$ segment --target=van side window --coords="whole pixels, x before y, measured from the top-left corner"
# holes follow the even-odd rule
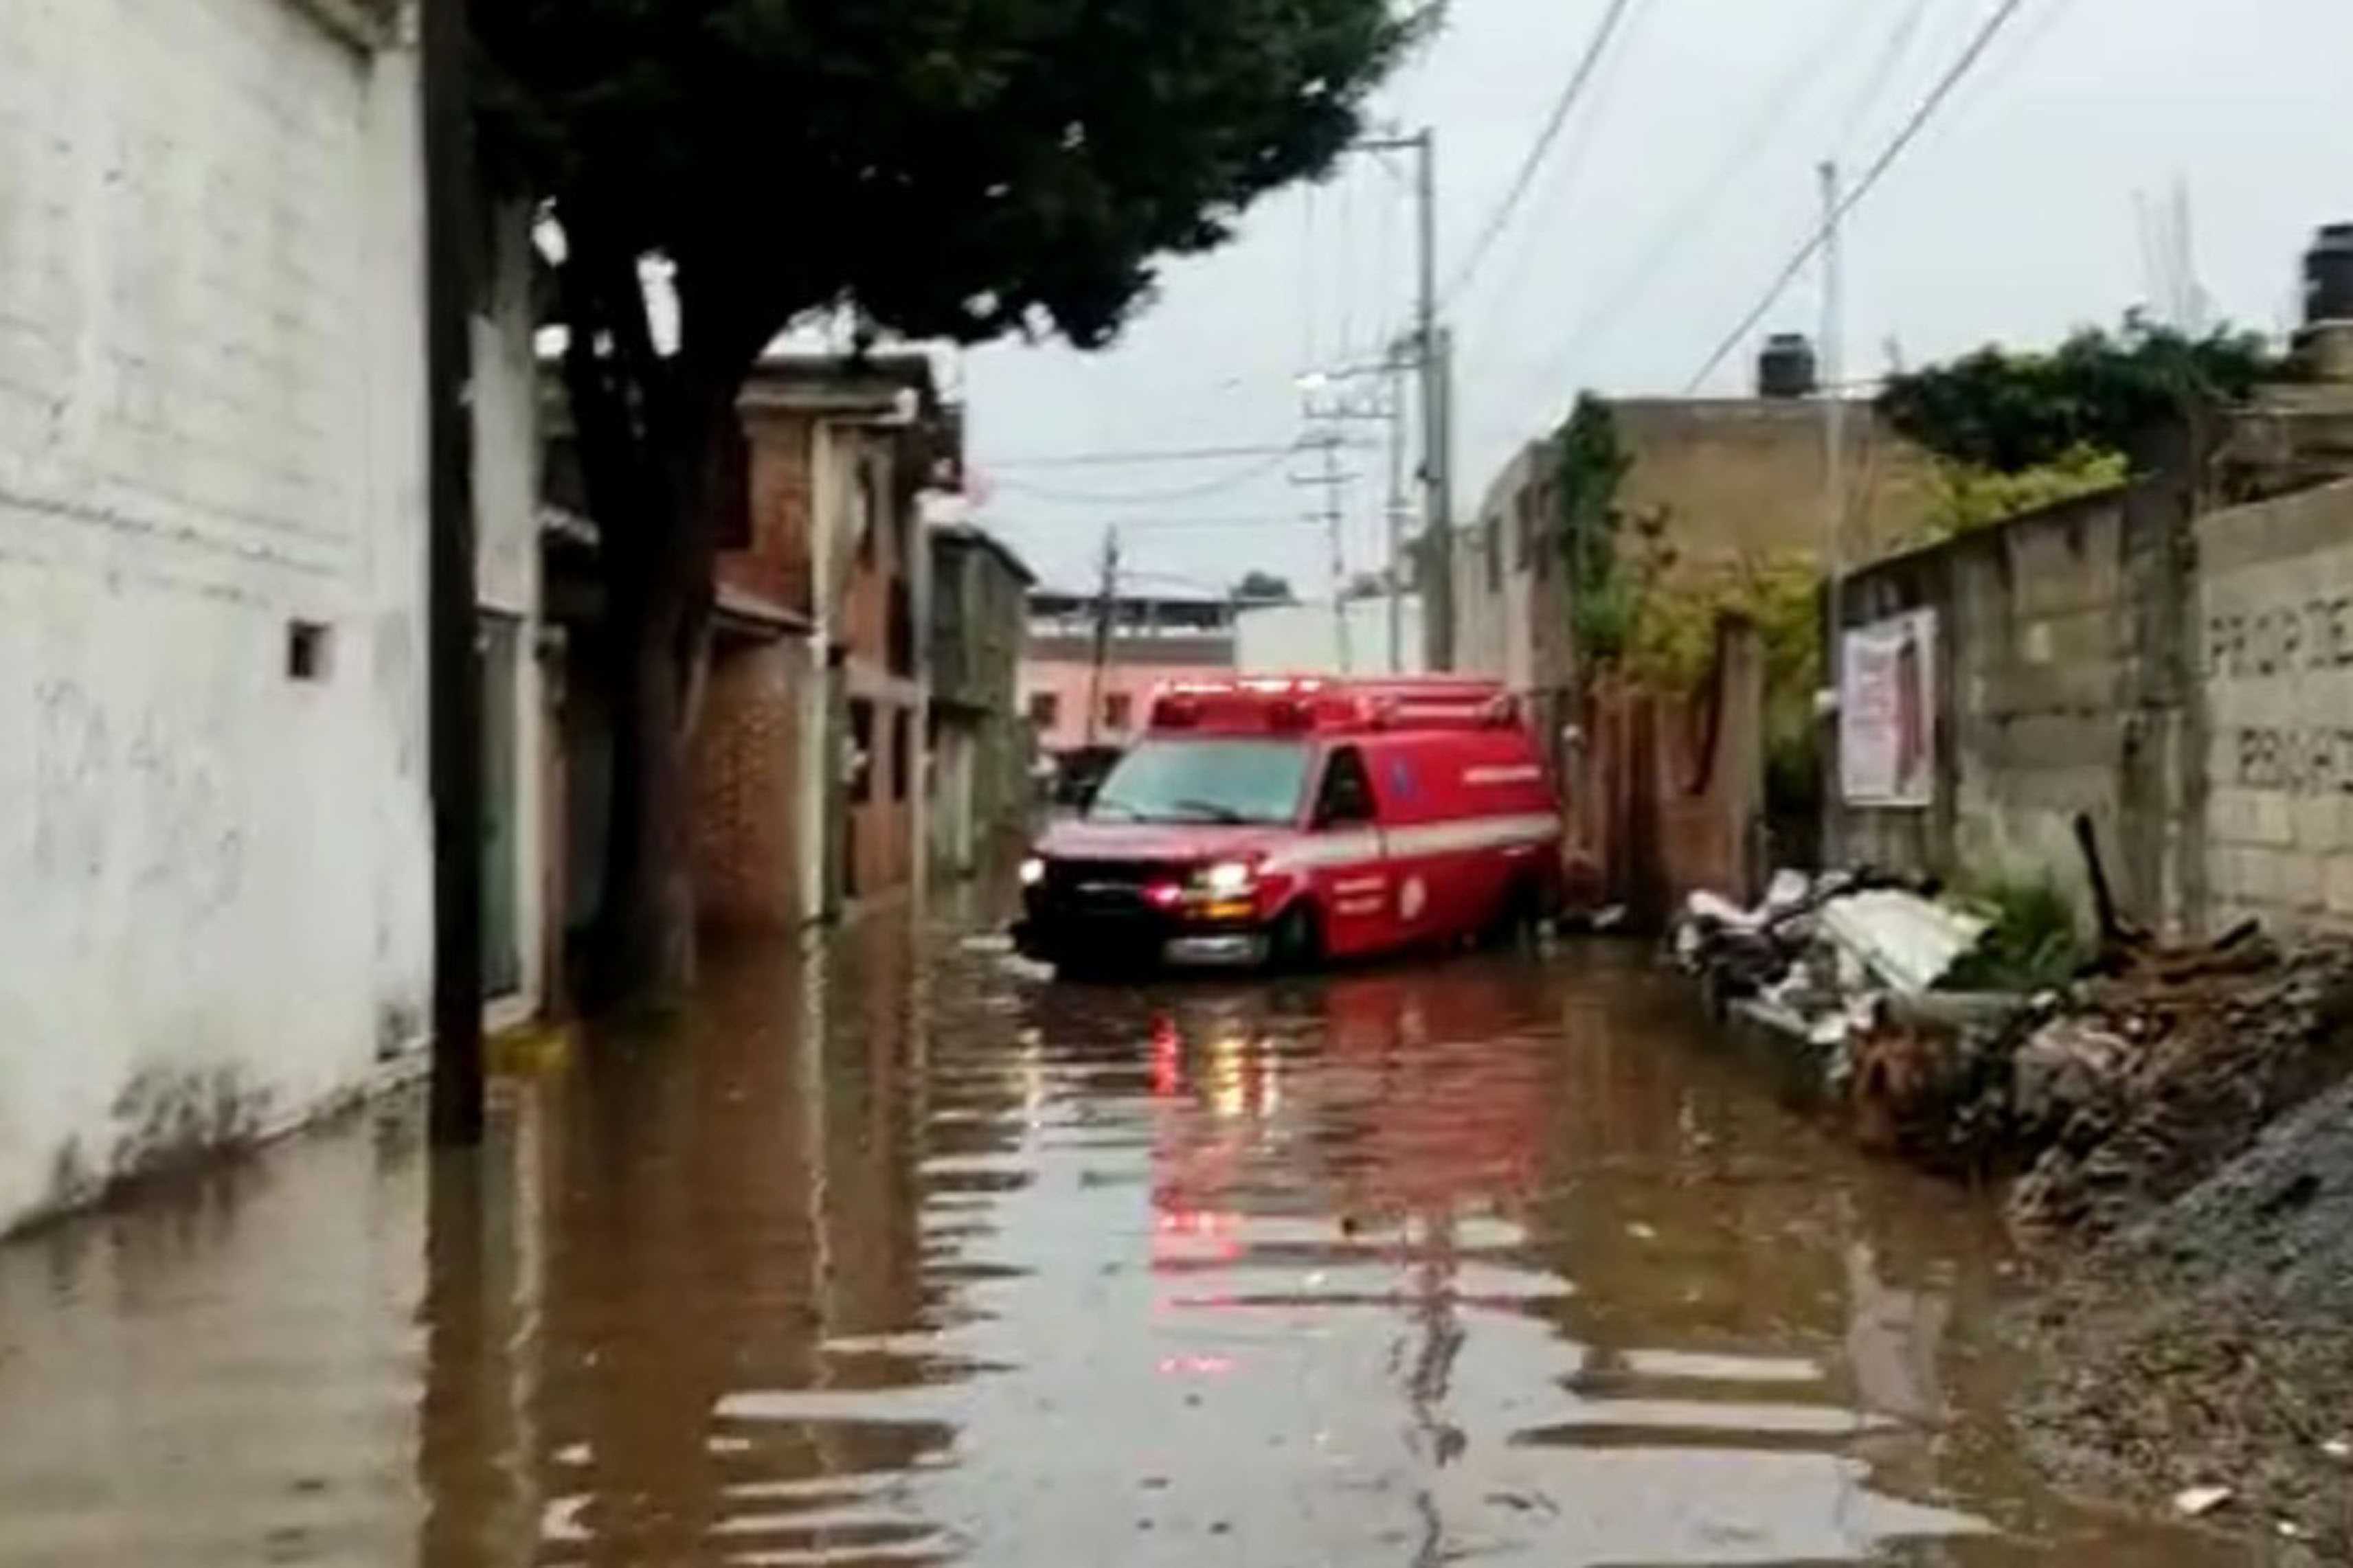
[[[1377,818],[1371,784],[1359,751],[1354,746],[1336,749],[1329,756],[1318,795],[1314,822],[1318,827],[1371,823]]]

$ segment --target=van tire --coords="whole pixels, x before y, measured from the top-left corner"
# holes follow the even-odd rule
[[[1324,945],[1320,921],[1312,904],[1303,899],[1293,903],[1277,920],[1270,933],[1269,965],[1278,972],[1292,972],[1316,966],[1324,958]]]
[[[1535,884],[1523,877],[1508,887],[1483,937],[1482,945],[1495,950],[1523,946],[1532,939],[1542,914],[1542,900]]]

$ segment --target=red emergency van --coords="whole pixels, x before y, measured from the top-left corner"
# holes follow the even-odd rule
[[[1494,682],[1432,678],[1373,681],[1300,678],[1173,683],[1154,696],[1145,733],[1103,779],[1082,816],[1051,826],[1021,867],[1025,911],[1014,932],[1020,952],[1064,969],[1109,969],[1145,963],[1250,966],[1355,957],[1506,931],[1552,910],[1560,888],[1557,806],[1534,740],[1514,700]]]

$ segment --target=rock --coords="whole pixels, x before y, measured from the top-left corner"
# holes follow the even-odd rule
[[[2232,1489],[2225,1486],[2211,1485],[2188,1488],[2177,1492],[2171,1500],[2175,1510],[2188,1517],[2201,1517],[2213,1511],[2231,1500],[2234,1494]]]
[[[2114,1105],[2134,1049],[2125,1039],[2084,1019],[2062,1016],[2036,1031],[2015,1054],[2011,1066],[2011,1104],[2020,1123],[2031,1130],[2067,1127],[2079,1113],[2095,1115]]]

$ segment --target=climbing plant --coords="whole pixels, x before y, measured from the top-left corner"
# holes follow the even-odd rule
[[[1580,394],[1571,414],[1555,437],[1557,539],[1566,563],[1573,637],[1582,662],[1592,668],[1608,668],[1621,659],[1632,639],[1639,616],[1642,584],[1637,564],[1620,558],[1627,519],[1617,505],[1617,494],[1632,461],[1619,440],[1615,419],[1606,401],[1590,392]]]

